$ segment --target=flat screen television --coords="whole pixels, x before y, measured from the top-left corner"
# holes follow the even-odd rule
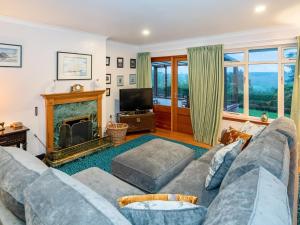
[[[152,88],[136,88],[132,89],[120,89],[120,110],[121,112],[128,111],[130,111],[149,110],[153,108]]]

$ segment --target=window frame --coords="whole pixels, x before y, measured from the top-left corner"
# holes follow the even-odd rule
[[[222,113],[229,114],[234,114],[234,115],[252,118],[258,118],[249,115],[249,65],[273,64],[278,64],[278,100],[277,98],[278,103],[278,107],[277,111],[278,117],[284,116],[284,65],[289,64],[295,64],[297,59],[289,58],[284,58],[284,50],[291,48],[296,48],[296,44],[286,44],[284,45],[274,45],[255,47],[237,48],[229,49],[225,49],[224,54],[233,53],[244,53],[244,61],[238,62],[229,62],[224,60],[224,66],[223,71],[227,67],[236,67],[234,66],[244,67],[244,100],[243,105],[244,109],[244,113],[240,113],[225,111]],[[278,50],[277,55],[278,53],[278,61],[265,61],[249,62],[249,50],[266,49],[271,49],[276,47]]]

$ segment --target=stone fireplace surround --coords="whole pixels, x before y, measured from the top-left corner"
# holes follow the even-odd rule
[[[70,111],[73,111],[74,113],[71,117],[83,117],[88,114],[93,122],[93,131],[92,138],[101,138],[102,134],[102,97],[105,92],[104,90],[99,90],[95,91],[88,91],[82,92],[66,93],[44,94],[42,95],[45,101],[46,113],[46,155],[52,155],[57,152],[64,149],[59,145],[59,133],[57,133],[58,127],[58,123],[60,128],[70,118],[67,117],[60,121],[56,116],[57,108],[62,108],[62,106],[72,106]],[[74,156],[71,157],[70,160],[64,160],[53,163],[53,165],[58,165],[63,163],[61,162],[71,161],[72,159],[85,155],[81,153],[77,155],[78,157]],[[78,106],[81,104],[86,104],[90,107],[85,106],[83,111],[85,115],[76,114],[77,111],[80,111]],[[88,109],[93,109],[92,112],[88,112],[87,113]],[[59,118],[61,119],[61,115]],[[92,107],[89,106],[92,105]]]

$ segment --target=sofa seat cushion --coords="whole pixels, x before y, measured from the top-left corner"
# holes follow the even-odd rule
[[[260,225],[264,224],[273,225],[291,225],[291,217],[288,203],[287,190],[286,186],[277,178],[262,167],[259,167],[245,174],[222,190],[214,200],[209,207],[204,225]]]
[[[63,224],[90,225],[95,225],[99,224],[104,225],[130,225],[130,222],[112,205],[103,197],[75,179],[60,171],[50,168],[28,187],[24,191],[25,202],[26,222],[27,225],[55,225]]]
[[[5,206],[1,200],[0,201],[0,224],[3,225],[25,225],[25,222],[17,217],[7,208]]]
[[[220,189],[223,189],[239,177],[253,169],[262,166],[279,179],[288,187],[289,174],[289,170],[290,154],[287,141],[287,138],[283,135],[275,131],[271,131],[268,135],[263,137],[261,136],[248,146],[245,150],[240,153],[232,164],[222,182]]]
[[[119,206],[117,200],[121,197],[127,195],[142,195],[146,193],[133,186],[104,171],[98,168],[93,167],[82,171],[71,176],[76,179],[82,183],[90,188],[97,193],[102,196],[112,204],[117,207]]]
[[[194,151],[189,148],[179,144],[160,139],[154,139],[114,158],[112,162],[112,174],[140,188],[141,189],[150,193],[156,193],[163,186],[171,180],[181,171],[186,167],[186,165],[192,161],[194,156]]]
[[[25,188],[39,177],[41,173],[47,170],[48,168],[44,163],[28,152],[22,150],[18,148],[12,147],[0,147],[0,197],[4,205],[13,213],[21,219],[25,221],[24,202],[24,197],[23,192]]]
[[[205,183],[209,168],[209,164],[198,160],[194,160],[176,177],[159,191],[159,193],[178,193],[188,195],[193,195],[198,197],[198,202],[196,203],[203,206],[208,207],[212,201],[218,193],[219,189],[218,188],[208,191],[205,187]]]

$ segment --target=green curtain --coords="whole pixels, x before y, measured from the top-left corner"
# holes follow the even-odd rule
[[[138,53],[137,56],[137,87],[140,88],[150,88],[152,87],[151,72],[151,60],[150,53],[146,52],[147,53]]]
[[[292,100],[291,113],[291,117],[294,121],[296,125],[297,129],[298,143],[298,152],[300,148],[299,138],[300,136],[300,93],[300,36],[298,37],[297,38],[298,43],[297,52],[298,50],[296,61],[296,66],[294,79],[293,92]]]
[[[216,45],[214,46],[207,46],[188,49],[189,85],[190,101],[191,117],[194,136],[197,141],[213,145],[216,143],[222,117],[224,89],[223,53],[224,53],[223,45]]]

